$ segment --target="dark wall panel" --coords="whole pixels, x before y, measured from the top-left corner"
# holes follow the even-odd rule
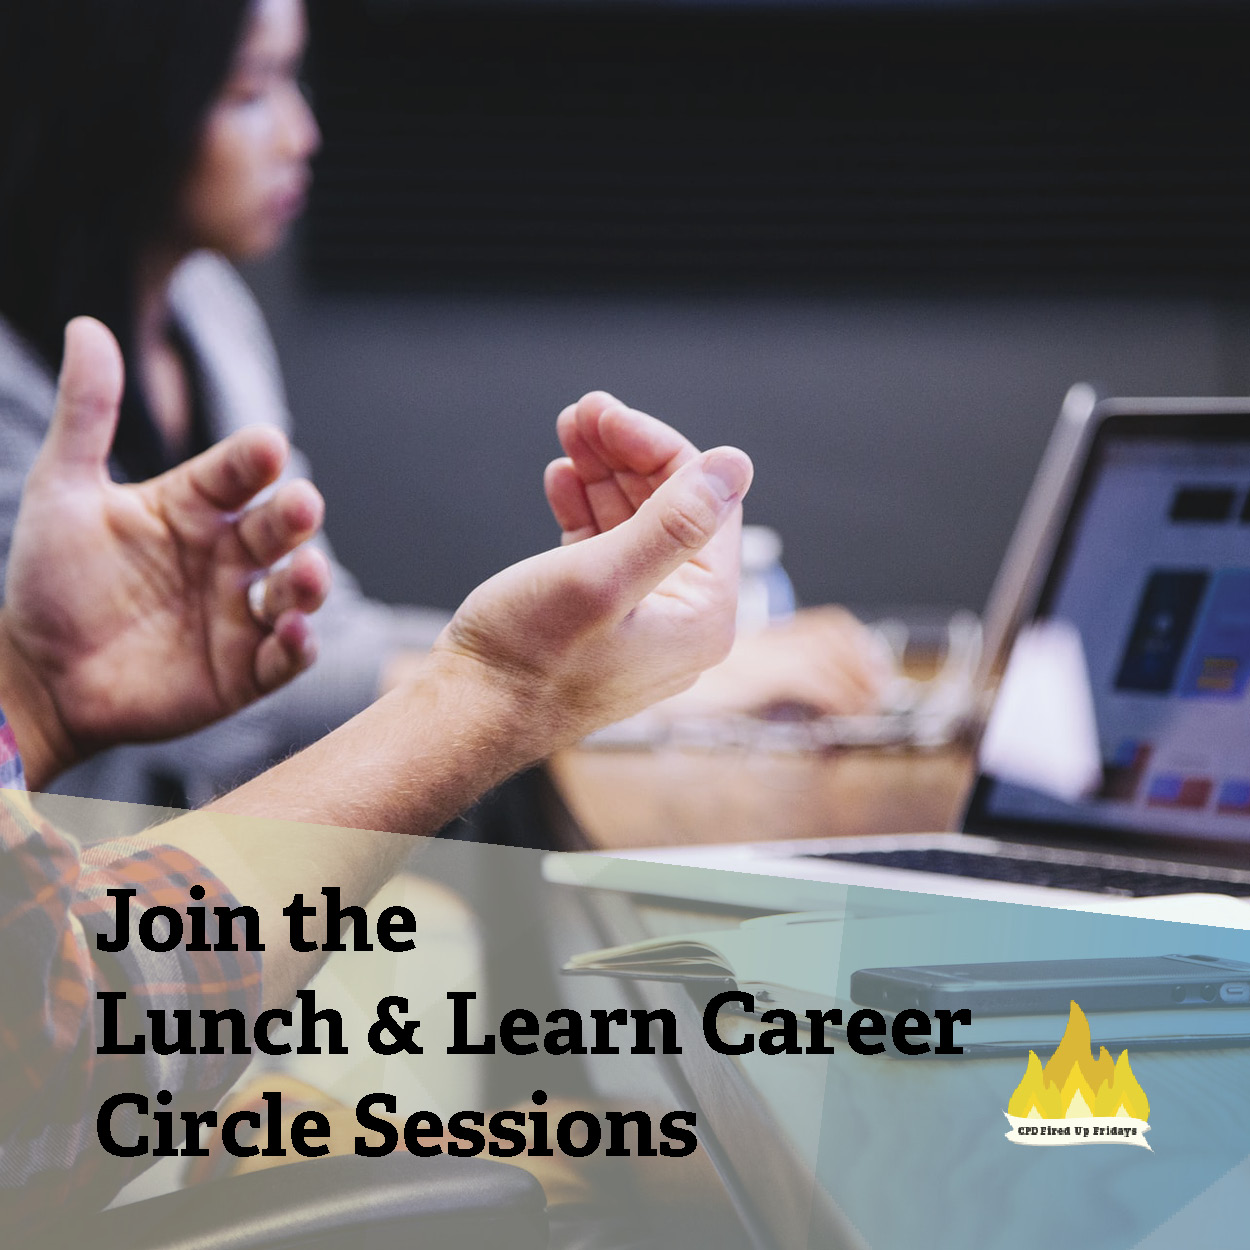
[[[308,233],[307,270],[322,288],[342,291],[519,290],[763,291],[968,290],[1237,292],[1250,276],[1250,93],[1244,90],[1250,11],[1197,4],[1113,6],[854,6],[445,5],[316,0],[313,74],[326,140]]]

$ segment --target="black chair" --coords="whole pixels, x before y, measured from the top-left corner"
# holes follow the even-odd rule
[[[491,1160],[454,1158],[443,1155],[421,1160],[405,1153],[375,1160],[346,1155],[302,1162],[204,1184],[104,1212],[78,1227],[59,1230],[65,1239],[58,1244],[93,1250],[547,1250],[548,1228],[544,1193],[538,1182],[523,1170]]]

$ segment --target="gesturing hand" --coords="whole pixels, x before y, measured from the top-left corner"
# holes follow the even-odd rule
[[[530,744],[530,754],[539,755],[689,686],[703,669],[725,657],[733,638],[740,543],[741,502],[753,473],[746,454],[729,447],[700,454],[670,427],[596,392],[561,415],[558,429],[568,457],[548,467],[547,495],[564,532],[565,545],[515,565],[486,582],[468,597],[436,645],[437,650],[473,660],[485,670],[494,688],[519,702],[540,741]]]
[[[308,481],[291,482],[251,510],[240,511],[278,477],[288,453],[284,437],[274,429],[247,429],[150,482],[123,486],[110,481],[107,462],[120,407],[123,368],[117,345],[102,324],[81,317],[69,325],[54,419],[26,485],[12,544],[0,622],[0,666],[5,674],[5,703],[34,785],[85,753],[113,742],[170,736],[206,725],[285,683],[310,663],[316,650],[306,615],[320,606],[329,587],[329,565],[319,552],[295,549],[318,530],[323,512],[322,498]],[[254,614],[248,603],[249,583],[294,551],[290,563],[267,577],[262,610]]]
[[[818,713],[854,714],[875,710],[888,672],[869,631],[843,608],[827,607],[800,612],[791,622],[739,638],[726,660],[707,671],[691,690],[665,703],[662,711],[669,716],[760,712],[779,704],[797,704]],[[616,525],[668,477],[697,454],[695,448],[675,430],[643,414],[626,410],[604,393],[592,393],[559,415],[558,430],[566,456],[549,465],[545,482],[550,505],[563,530],[563,542],[574,542]]]
[[[699,454],[695,446],[675,429],[644,413],[625,407],[605,392],[591,392],[559,414],[556,430],[565,456],[552,462],[546,470],[544,485],[550,507],[562,530],[562,541],[565,545],[607,531],[629,518],[654,491],[676,471]]]

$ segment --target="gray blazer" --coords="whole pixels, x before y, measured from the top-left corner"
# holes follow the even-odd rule
[[[157,778],[180,782],[191,804],[197,806],[335,727],[367,705],[375,695],[381,667],[398,648],[428,647],[448,617],[433,609],[397,608],[366,599],[349,573],[336,562],[327,542],[321,541],[333,564],[333,591],[315,621],[321,646],[317,663],[291,685],[219,725],[170,743],[113,750],[71,771],[50,788],[61,793],[140,802],[153,802]],[[197,360],[210,429],[217,440],[248,424],[267,423],[289,432],[291,424],[276,354],[259,309],[240,277],[221,257],[205,252],[190,257],[175,274],[171,288],[172,310]],[[54,380],[47,368],[0,318],[0,575],[5,569],[22,486],[46,432],[54,404]],[[308,464],[296,450],[286,475],[308,476]]]

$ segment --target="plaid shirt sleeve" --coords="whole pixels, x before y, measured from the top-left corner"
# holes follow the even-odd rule
[[[115,1093],[134,1092],[153,1099],[158,1090],[170,1090],[175,1101],[166,1109],[151,1101],[147,1117],[128,1106],[111,1118],[117,1141],[131,1144],[146,1134],[151,1150],[158,1144],[152,1112],[211,1109],[247,1065],[247,1056],[174,1054],[98,1055],[104,1020],[98,991],[124,991],[118,1034],[123,1042],[151,1032],[146,1011],[189,1009],[193,1022],[201,1009],[239,1009],[250,1027],[260,1007],[261,956],[244,950],[192,953],[181,943],[167,953],[150,952],[133,939],[128,949],[110,956],[96,950],[95,934],[113,934],[117,903],[105,892],[111,888],[135,888],[130,907],[132,936],[142,909],[164,904],[185,915],[191,885],[201,885],[206,893],[197,906],[238,906],[232,894],[191,856],[176,848],[130,839],[99,845],[83,856],[74,842],[49,827],[18,789],[0,789],[0,1233],[101,1207],[153,1158],[117,1158],[102,1150],[95,1123],[102,1103]],[[0,776],[5,786],[21,785],[20,763],[10,729],[0,715]]]

